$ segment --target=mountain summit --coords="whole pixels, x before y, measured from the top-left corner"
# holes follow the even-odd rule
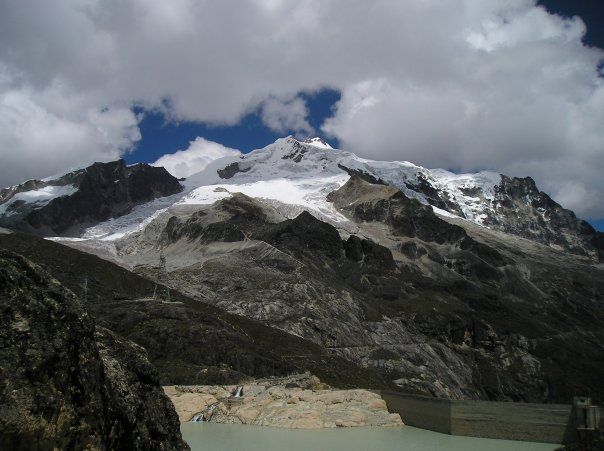
[[[315,138],[310,138],[305,140],[304,143],[307,144],[313,145],[317,147],[329,149],[332,149],[333,147],[320,137],[313,137]]]

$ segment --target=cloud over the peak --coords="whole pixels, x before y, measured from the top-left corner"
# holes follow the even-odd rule
[[[261,117],[266,126],[275,132],[285,134],[290,130],[303,136],[307,136],[315,132],[307,120],[308,110],[304,100],[300,97],[289,98],[284,98],[270,97],[261,104]]]
[[[59,0],[55,2],[32,0],[25,2],[3,2],[0,6],[0,109],[0,184],[14,183],[25,177],[43,176],[68,166],[117,156],[138,140],[137,118],[129,111],[133,105],[162,110],[171,119],[231,125],[251,111],[257,111],[270,129],[311,133],[304,99],[295,94],[329,87],[343,94],[332,117],[322,130],[338,138],[343,147],[374,159],[407,159],[423,165],[467,170],[488,168],[519,176],[532,175],[545,190],[580,214],[604,217],[604,203],[597,198],[604,189],[604,86],[597,69],[604,52],[582,45],[583,22],[551,15],[532,0],[371,1],[357,0],[227,0],[218,2],[183,0]]]
[[[162,166],[177,178],[187,177],[204,169],[207,165],[213,161],[223,157],[240,155],[239,151],[205,139],[201,137],[197,137],[194,141],[191,141],[188,148],[171,154],[167,154],[161,157],[151,165],[158,166]]]

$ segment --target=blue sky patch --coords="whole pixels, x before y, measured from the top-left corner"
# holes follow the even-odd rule
[[[139,125],[142,138],[133,150],[124,156],[125,160],[130,164],[138,162],[153,162],[163,155],[186,149],[191,141],[199,136],[246,153],[265,146],[284,136],[284,133],[277,133],[266,126],[262,121],[258,110],[243,117],[237,125],[219,126],[196,122],[169,122],[160,111],[147,111],[139,108],[135,112],[144,116]],[[314,93],[300,93],[299,96],[305,100],[309,112],[308,121],[315,130],[317,136],[322,136],[320,129],[325,119],[332,116],[334,106],[340,99],[340,92],[330,89],[324,89]],[[329,138],[329,142],[336,149],[339,145],[337,139]],[[295,132],[290,130],[285,135],[292,134]]]

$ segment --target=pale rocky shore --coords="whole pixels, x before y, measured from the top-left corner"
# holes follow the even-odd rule
[[[173,402],[181,422],[194,421],[205,421],[227,424],[239,424],[299,429],[311,429],[366,426],[395,427],[403,425],[400,415],[388,412],[385,401],[376,393],[364,389],[338,390],[327,388],[312,376],[294,381],[284,379],[278,380],[257,380],[247,384],[235,386],[167,386],[163,389]]]

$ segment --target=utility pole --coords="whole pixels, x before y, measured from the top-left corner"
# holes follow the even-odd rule
[[[163,243],[160,249],[159,264],[156,277],[155,285],[154,289],[153,300],[161,300],[169,302],[170,300],[170,291],[167,285],[168,279],[167,271],[166,266],[166,260],[163,247]]]

